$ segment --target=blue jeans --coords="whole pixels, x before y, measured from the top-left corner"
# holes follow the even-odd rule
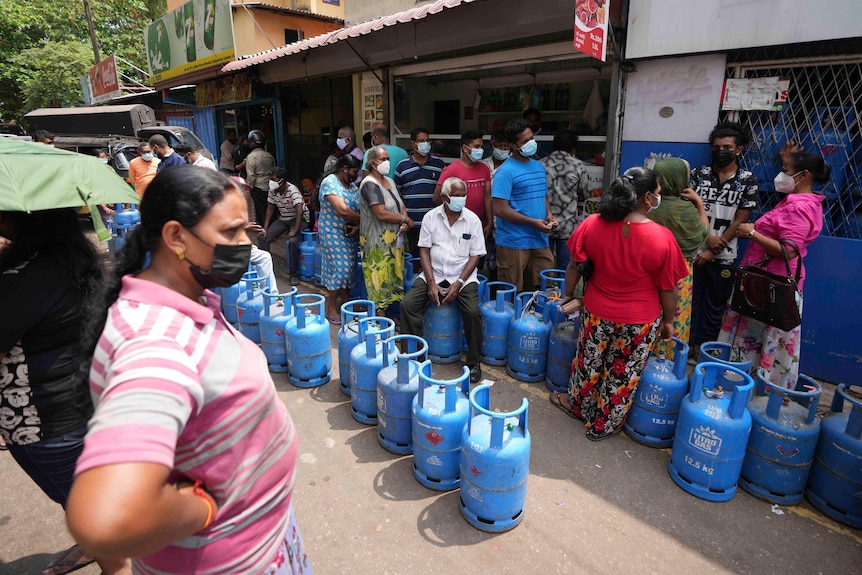
[[[27,445],[8,444],[10,453],[23,470],[27,473],[49,498],[65,507],[68,496],[73,482],[76,463],[83,449],[87,426],[85,425],[79,428],[56,437],[47,439]]]
[[[549,246],[554,255],[556,269],[565,270],[566,269],[571,258],[570,255],[570,251],[567,245],[568,239],[554,238],[549,238]]]

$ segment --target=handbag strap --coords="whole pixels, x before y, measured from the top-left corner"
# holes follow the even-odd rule
[[[780,239],[778,241],[782,251],[782,254],[784,258],[787,271],[787,276],[791,277],[790,261],[788,257],[785,245],[789,246],[796,252],[797,266],[795,277],[795,282],[798,284],[800,280],[803,262],[800,250],[796,243],[790,240]]]

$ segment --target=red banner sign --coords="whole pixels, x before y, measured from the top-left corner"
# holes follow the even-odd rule
[[[606,55],[610,0],[575,0],[575,14],[574,45],[575,49],[601,61],[606,61]]]
[[[121,95],[115,59],[113,54],[89,70],[90,81],[92,92],[92,103],[96,104],[110,100]]]

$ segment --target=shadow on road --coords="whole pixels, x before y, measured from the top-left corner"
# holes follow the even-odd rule
[[[460,547],[478,544],[498,536],[480,531],[469,525],[461,515],[459,508],[460,491],[456,490],[447,493],[437,498],[421,511],[417,519],[417,529],[421,537],[433,545],[439,547]]]
[[[378,472],[373,481],[373,487],[378,496],[385,500],[392,501],[407,501],[427,499],[439,493],[427,489],[416,481],[405,481],[405,477],[412,477],[413,471],[413,456],[404,456]]]

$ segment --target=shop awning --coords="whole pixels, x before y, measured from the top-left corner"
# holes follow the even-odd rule
[[[233,72],[320,47],[335,44],[342,41],[367,35],[385,28],[425,19],[429,15],[436,14],[448,9],[475,2],[480,0],[437,0],[436,2],[359,24],[336,30],[332,32],[297,42],[281,47],[256,54],[228,63],[220,71],[224,73]]]

